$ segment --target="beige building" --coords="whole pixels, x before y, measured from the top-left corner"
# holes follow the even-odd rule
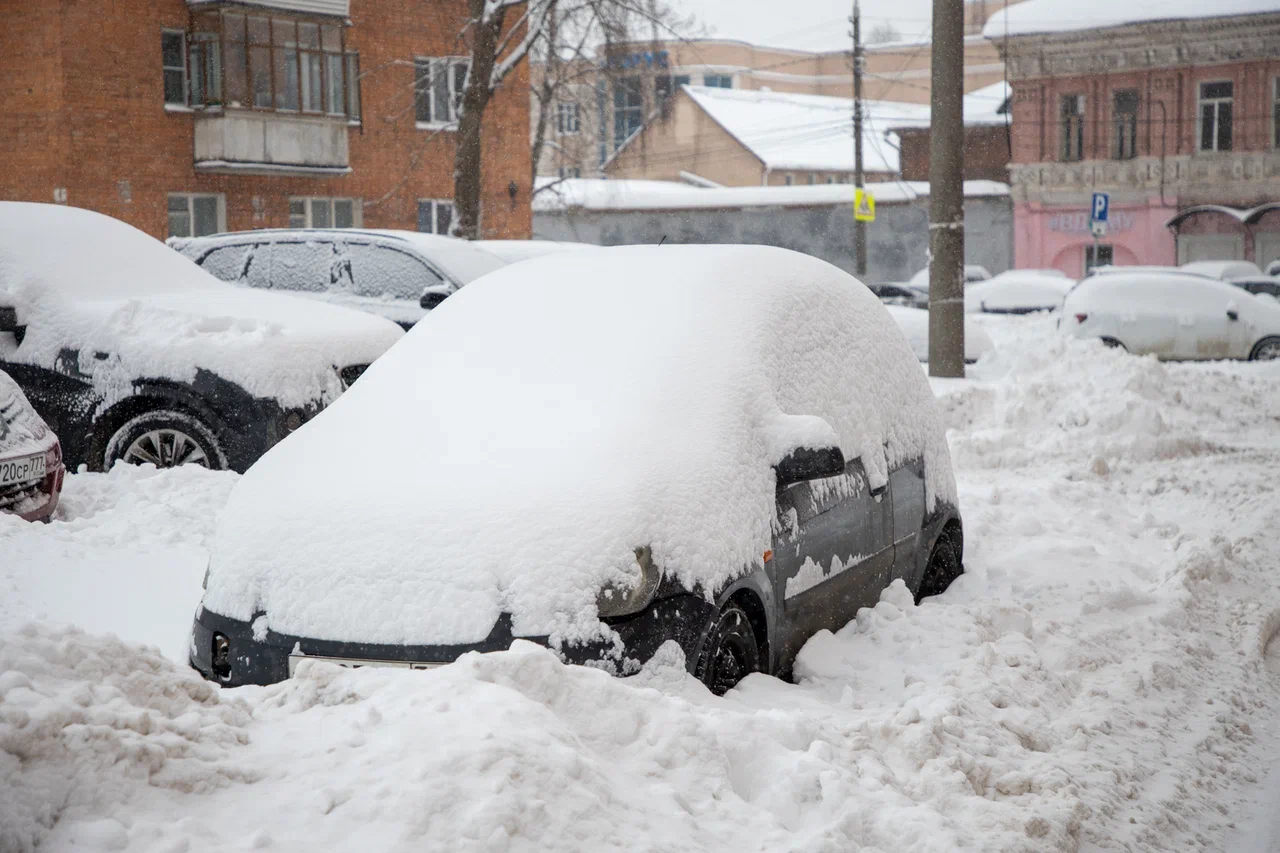
[[[663,117],[674,123],[672,133],[679,138],[717,134],[697,112],[674,97],[684,84],[712,88],[851,98],[853,82],[850,51],[816,52],[758,46],[738,41],[711,38],[685,41],[632,42],[615,45],[599,64],[585,61],[557,68],[552,77],[566,81],[549,101],[545,143],[536,167],[539,176],[582,177],[599,176],[624,143],[651,119]],[[867,45],[863,96],[871,101],[929,104],[932,43],[923,41]],[[968,0],[966,4],[965,92],[972,92],[1003,80],[1004,68],[996,45],[979,34],[988,17],[1004,6],[1005,0]],[[546,75],[546,67],[535,64],[531,72],[535,92]],[[530,110],[535,127],[542,108],[536,93]],[[730,183],[760,183],[758,172],[752,182],[744,174]],[[665,173],[643,173],[642,177],[667,177]],[[700,123],[698,127],[683,127],[685,120]]]

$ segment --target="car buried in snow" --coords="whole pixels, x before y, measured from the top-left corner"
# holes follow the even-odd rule
[[[57,507],[65,472],[59,440],[34,410],[16,383],[0,370],[0,513],[14,514],[27,521],[49,521]],[[0,304],[0,323],[12,308]]]
[[[468,653],[504,650],[518,637],[550,645],[566,659],[627,674],[674,641],[692,673],[719,694],[753,671],[788,676],[799,648],[819,629],[839,629],[897,580],[921,597],[942,591],[962,572],[963,535],[943,423],[916,356],[884,306],[861,283],[825,262],[780,248],[739,246],[646,246],[568,253],[511,266],[474,281],[425,318],[342,398],[264,456],[241,480],[222,514],[191,638],[190,664],[206,677],[229,686],[278,682],[315,658],[349,666],[435,667]],[[388,466],[386,447],[415,448]]]
[[[118,461],[167,467],[188,463],[243,472],[271,446],[315,415],[404,334],[388,320],[339,307],[233,287],[215,279],[158,241],[124,223],[98,213],[58,205],[0,202],[0,365],[23,390],[40,416],[60,437],[67,465],[105,471]]]

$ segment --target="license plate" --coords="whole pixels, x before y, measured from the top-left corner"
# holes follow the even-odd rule
[[[4,486],[41,479],[46,475],[46,460],[43,454],[14,459],[0,461],[0,486]]]
[[[291,654],[288,659],[289,675],[293,676],[299,663],[305,660],[321,661],[348,668],[376,667],[420,670],[433,669],[446,665],[446,662],[404,661],[373,659],[356,659],[311,655],[301,655]]]

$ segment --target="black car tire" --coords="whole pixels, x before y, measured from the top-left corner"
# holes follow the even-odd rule
[[[714,695],[723,695],[749,673],[761,671],[759,646],[747,613],[736,604],[729,602],[718,612],[713,622],[695,670],[695,675]]]
[[[106,442],[102,461],[104,470],[109,470],[119,459],[134,464],[151,462],[159,468],[170,468],[182,464],[198,464],[213,470],[224,470],[228,467],[225,455],[213,431],[197,418],[185,412],[164,409],[146,412],[130,419],[120,426]]]
[[[964,570],[951,538],[945,532],[936,542],[915,598],[918,605],[924,598],[940,594],[946,590],[956,578],[963,574]]]
[[[1271,336],[1263,339],[1256,344],[1250,354],[1250,360],[1280,360],[1280,337]]]

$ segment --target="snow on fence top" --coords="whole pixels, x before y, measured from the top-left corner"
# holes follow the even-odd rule
[[[651,546],[655,563],[687,585],[712,593],[762,561],[775,521],[773,465],[795,447],[839,444],[847,458],[861,457],[873,488],[885,484],[890,466],[923,456],[929,505],[956,499],[944,431],[930,388],[907,341],[879,301],[852,277],[823,261],[785,249],[757,246],[640,246],[568,252],[507,267],[470,284],[433,311],[338,401],[261,459],[236,487],[219,524],[204,607],[240,620],[265,611],[271,629],[285,634],[359,642],[426,644],[475,642],[485,638],[501,612],[511,612],[515,633],[582,640],[599,635],[595,595],[607,581],[629,579],[638,547]]]
[[[556,212],[567,209],[616,210],[732,209],[763,206],[815,206],[853,203],[853,184],[729,187],[707,188],[671,181],[628,179],[569,179],[539,178],[540,188],[533,202],[534,212]],[[891,181],[867,183],[878,204],[910,202],[929,196],[928,182]],[[1009,195],[1009,185],[987,180],[965,181],[964,190],[966,197],[1000,197]]]
[[[1209,18],[1280,12],[1276,0],[1074,0],[1069,5],[1057,0],[1026,0],[1016,5],[1000,10],[990,18],[984,28],[984,37],[994,40],[1009,36],[1089,30],[1152,21]]]

